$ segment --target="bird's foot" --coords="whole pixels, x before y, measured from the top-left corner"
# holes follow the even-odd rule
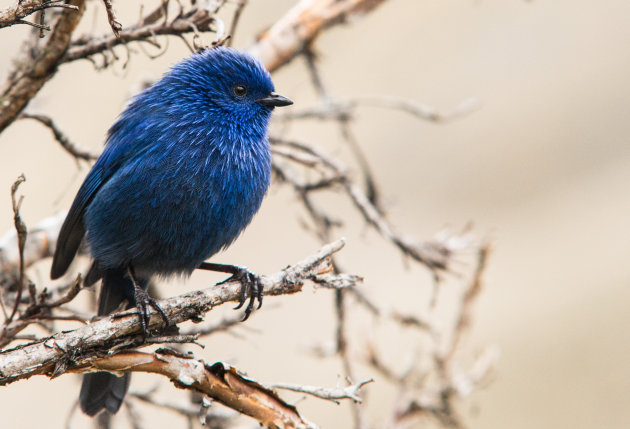
[[[149,296],[148,292],[140,287],[136,287],[134,293],[135,302],[141,324],[142,333],[144,337],[147,337],[147,330],[150,319],[150,307],[153,307],[157,311],[164,322],[166,327],[170,326],[170,320],[168,316],[161,307],[156,300]]]
[[[238,305],[233,309],[240,309],[249,297],[249,301],[245,309],[242,321],[247,320],[254,309],[255,301],[258,301],[257,309],[261,309],[263,298],[263,293],[264,285],[261,276],[254,273],[243,267],[233,266],[235,271],[232,276],[217,284],[221,284],[233,281],[239,281],[241,286]]]
[[[147,330],[150,320],[150,307],[152,307],[159,313],[165,324],[165,328],[170,326],[171,324],[168,316],[160,306],[156,300],[151,297],[145,289],[141,287],[137,279],[133,266],[129,265],[128,270],[128,274],[134,286],[134,299],[140,320],[143,337],[147,338]]]

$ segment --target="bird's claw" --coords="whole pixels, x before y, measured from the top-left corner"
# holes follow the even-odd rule
[[[140,320],[143,337],[147,338],[147,330],[150,319],[150,307],[153,307],[157,311],[164,322],[166,327],[170,326],[170,320],[168,316],[161,307],[156,300],[150,297],[147,291],[139,287],[136,287],[134,295],[136,306]]]
[[[255,301],[258,300],[258,305],[255,309],[260,309],[262,305],[264,285],[261,277],[245,268],[238,267],[238,271],[227,279],[219,283],[220,284],[226,283],[232,281],[237,281],[241,283],[241,286],[238,305],[233,309],[241,309],[249,297],[249,301],[245,309],[242,321],[247,320],[254,309]]]

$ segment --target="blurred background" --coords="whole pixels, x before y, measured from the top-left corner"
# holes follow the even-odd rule
[[[475,234],[494,243],[483,291],[474,311],[472,335],[465,345],[473,352],[495,343],[502,353],[487,387],[462,402],[461,411],[469,428],[630,428],[630,313],[630,269],[626,261],[630,253],[630,101],[629,2],[620,1],[557,0],[553,2],[481,0],[429,2],[390,0],[370,15],[324,33],[316,44],[324,80],[332,96],[393,95],[413,99],[447,112],[472,95],[482,101],[478,110],[453,122],[438,124],[422,121],[402,113],[367,107],[359,109],[353,128],[377,178],[393,223],[404,233],[427,240],[446,225],[458,229],[472,221]],[[212,336],[205,349],[194,352],[210,362],[228,360],[259,381],[335,385],[342,370],[336,360],[315,359],[303,349],[332,338],[333,320],[332,293],[309,288],[296,296],[267,300],[264,308],[234,334]],[[120,65],[98,73],[87,60],[63,66],[26,109],[51,115],[73,141],[97,149],[134,87],[146,78],[158,78],[169,66],[189,54],[183,43],[173,39],[166,54],[153,61],[137,51],[124,71]],[[26,176],[22,214],[28,226],[69,206],[88,169],[59,148],[47,129],[32,121],[17,121],[0,136],[0,233],[12,228],[9,187],[21,172]],[[300,226],[304,215],[289,189],[274,186],[253,224],[230,249],[213,260],[245,265],[257,272],[272,273],[317,249],[318,241]],[[383,302],[392,297],[414,296],[430,284],[421,268],[408,269],[396,249],[369,230],[347,202],[336,210],[348,226],[338,232],[350,240],[341,257],[347,271],[365,276],[365,293]],[[14,428],[63,428],[68,411],[78,395],[79,376],[64,376],[51,381],[41,376],[0,389],[2,426]],[[257,33],[277,20],[294,2],[249,0],[235,39],[235,47],[246,48]],[[293,99],[296,107],[313,105],[316,100],[302,59],[274,74],[277,91]],[[299,405],[303,415],[325,428],[350,427],[347,408],[309,398]],[[314,121],[297,124],[290,132],[336,153],[340,138],[336,129]],[[1,29],[0,68],[3,83],[13,59],[30,27]],[[160,288],[163,297],[206,286],[220,279],[203,272],[184,284],[174,281]],[[368,389],[383,405],[372,408],[369,415],[377,422],[390,413],[393,397],[376,380]],[[78,32],[108,29],[105,14],[99,2],[92,2]],[[167,413],[147,416],[147,427],[181,427],[183,420]],[[138,2],[114,2],[124,26],[137,20]],[[410,351],[397,341],[390,351],[393,366]],[[139,391],[157,385],[155,378],[135,377]],[[160,380],[162,395],[184,395]],[[47,284],[47,265],[33,275],[40,284]],[[372,326],[357,326],[358,338],[370,338]],[[84,427],[88,420],[77,415],[73,427]],[[373,376],[366,366],[360,376]],[[15,2],[2,0],[0,9]]]

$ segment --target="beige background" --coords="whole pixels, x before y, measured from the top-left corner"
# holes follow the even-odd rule
[[[495,343],[502,351],[491,385],[461,406],[471,428],[630,428],[630,336],[628,328],[630,229],[627,225],[630,212],[630,97],[629,2],[621,1],[556,0],[536,2],[485,0],[427,2],[392,0],[375,13],[347,27],[327,31],[318,44],[324,78],[334,95],[386,94],[409,97],[447,111],[469,95],[483,100],[480,110],[454,123],[439,125],[418,121],[402,114],[366,108],[359,111],[355,129],[388,199],[392,221],[403,231],[425,239],[447,224],[458,228],[472,220],[479,235],[492,237],[495,244],[484,293],[477,307],[471,351]],[[333,324],[329,292],[308,290],[299,296],[266,301],[264,309],[236,332],[241,336],[219,335],[196,353],[210,361],[229,360],[260,380],[335,385],[340,369],[335,361],[311,359],[302,348],[329,338]],[[107,128],[119,113],[132,86],[146,76],[157,77],[187,52],[180,42],[172,39],[168,53],[152,63],[136,52],[128,68],[95,73],[88,61],[64,66],[28,108],[52,115],[74,141],[99,148]],[[0,203],[0,232],[11,227],[8,187],[19,173],[25,173],[23,214],[29,226],[68,205],[87,170],[58,148],[46,129],[25,120],[13,125],[0,136]],[[270,272],[300,258],[316,247],[316,241],[299,227],[301,216],[289,191],[273,188],[254,223],[232,249],[214,260],[244,264],[257,271]],[[1,426],[9,428],[63,427],[65,417],[78,392],[78,377],[65,376],[53,381],[39,378],[0,389]],[[343,257],[349,269],[366,277],[366,292],[381,299],[417,294],[418,279],[424,280],[422,269],[406,272],[398,254],[358,222],[343,233],[351,240]],[[256,31],[272,23],[292,1],[251,1],[236,39],[237,48],[247,46]],[[297,106],[310,104],[314,99],[301,61],[275,75],[277,91],[294,99]],[[309,399],[300,405],[305,415],[326,428],[347,427],[345,408]],[[1,30],[0,70],[4,77],[27,27]],[[296,126],[293,133],[324,142],[333,154],[340,141],[334,129],[316,123]],[[391,405],[388,390],[378,383],[370,387],[373,397],[371,417],[385,417]],[[203,286],[218,279],[203,273],[183,286],[176,282],[162,289],[164,295]],[[180,418],[150,410],[151,427],[184,427]],[[106,20],[102,11],[91,7],[83,21],[83,31]],[[125,2],[119,11],[131,21],[137,14],[137,2]],[[406,344],[394,341],[392,363],[410,351]],[[369,338],[372,326],[358,326],[358,340]],[[182,398],[163,382],[161,392]],[[34,276],[45,285],[47,267]],[[74,427],[83,427],[88,421],[77,416]],[[156,383],[150,378],[138,389]],[[2,0],[0,8],[14,2]]]

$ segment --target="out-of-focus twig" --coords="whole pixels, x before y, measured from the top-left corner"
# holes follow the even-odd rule
[[[258,36],[258,41],[247,50],[251,53],[261,59],[268,69],[272,71],[287,63],[297,55],[301,53],[304,47],[311,45],[318,35],[324,30],[334,25],[346,22],[350,17],[370,12],[386,0],[301,0],[294,6],[270,28]]]
[[[327,120],[346,120],[354,115],[357,108],[362,107],[376,107],[401,111],[419,119],[440,123],[449,122],[471,113],[479,107],[480,103],[477,98],[471,98],[464,100],[450,112],[441,112],[433,107],[408,98],[387,96],[366,95],[343,99],[331,99],[319,105],[298,109],[294,109],[290,112],[278,116],[278,120],[284,121],[308,119]]]
[[[116,37],[118,37],[120,32],[122,29],[122,24],[118,20],[112,4],[110,0],[103,0],[104,5],[107,13],[108,21],[113,32]]]
[[[202,405],[181,401],[177,403],[170,401],[158,398],[151,393],[130,392],[130,396],[144,402],[160,408],[170,410],[183,416],[190,419],[198,419],[201,415],[206,421],[218,423],[216,422],[226,423],[238,416],[238,413],[228,410],[209,410]],[[209,427],[213,427],[211,424]]]
[[[464,293],[456,322],[453,330],[454,334],[452,338],[450,346],[444,359],[448,361],[452,359],[454,354],[458,349],[458,345],[462,338],[470,327],[472,317],[473,305],[482,290],[483,284],[483,276],[487,267],[488,258],[491,252],[491,248],[490,244],[485,244],[480,249],[477,255],[477,265],[472,280]]]
[[[303,152],[319,160],[317,166],[320,170],[324,171],[322,181],[309,181],[297,172],[274,160],[274,166],[281,179],[291,184],[300,195],[322,188],[326,188],[333,184],[339,184],[346,194],[354,204],[367,222],[375,228],[382,236],[395,245],[406,255],[430,268],[436,275],[448,270],[456,251],[465,249],[469,244],[465,237],[454,239],[450,236],[445,236],[430,242],[422,242],[397,232],[383,213],[347,174],[348,169],[337,159],[332,158],[320,150],[302,143],[284,140],[279,138],[271,138],[273,144],[292,148],[299,152]],[[300,160],[297,155],[292,160]]]
[[[232,19],[230,27],[228,34],[231,37],[227,40],[226,45],[231,46],[234,42],[237,27],[243,10],[247,4],[249,0],[236,0],[236,7]]]

